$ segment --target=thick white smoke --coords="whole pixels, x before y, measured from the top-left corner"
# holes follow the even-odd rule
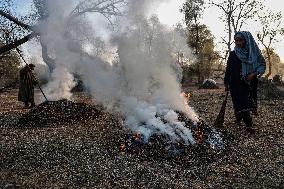
[[[48,99],[56,100],[60,100],[63,97],[67,99],[70,99],[72,95],[72,93],[70,92],[72,88],[76,86],[76,84],[75,80],[73,76],[68,70],[65,66],[61,65],[57,65],[56,69],[52,72],[51,80],[49,81],[48,85],[49,86],[45,88],[45,92],[48,97]]]
[[[185,123],[178,121],[178,116],[176,110],[184,112],[195,124],[198,120],[198,117],[190,107],[184,103],[185,99],[181,95],[181,89],[177,77],[177,66],[174,53],[177,46],[173,29],[169,29],[161,24],[156,16],[147,17],[148,11],[154,3],[162,2],[159,0],[155,1],[145,0],[133,0],[129,2],[128,7],[123,9],[126,13],[124,17],[119,20],[116,32],[106,31],[110,40],[105,42],[107,46],[117,50],[116,58],[111,62],[102,55],[99,56],[94,53],[85,52],[86,46],[90,45],[88,39],[94,39],[99,37],[96,31],[96,26],[91,24],[87,17],[80,17],[70,21],[70,13],[72,10],[72,5],[69,0],[55,1],[49,1],[49,16],[43,24],[42,31],[46,34],[44,41],[47,45],[49,49],[49,53],[54,57],[56,66],[51,79],[46,88],[48,94],[48,98],[56,100],[63,98],[71,98],[70,90],[75,85],[72,73],[79,74],[97,102],[102,104],[111,111],[118,110],[125,118],[125,125],[134,132],[139,132],[144,135],[146,141],[153,134],[163,134],[169,137],[173,141],[183,141],[187,144],[194,143],[191,131],[185,127]],[[105,39],[103,35],[101,39]]]

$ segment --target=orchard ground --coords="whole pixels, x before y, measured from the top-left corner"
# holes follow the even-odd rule
[[[283,188],[284,182],[284,100],[259,100],[259,115],[254,118],[256,133],[252,135],[247,134],[243,125],[239,126],[234,123],[234,117],[231,100],[229,98],[225,119],[226,144],[224,150],[206,149],[202,147],[195,146],[183,156],[170,157],[163,154],[157,154],[150,156],[143,156],[133,153],[120,153],[119,145],[124,136],[123,128],[119,116],[108,113],[94,103],[89,96],[84,93],[76,93],[72,101],[99,110],[78,121],[64,120],[57,124],[51,126],[39,125],[32,127],[21,127],[18,122],[24,115],[29,113],[30,109],[23,109],[23,105],[17,101],[17,89],[8,89],[0,93],[0,140],[1,144],[0,157],[0,184],[1,188],[9,187],[14,188]],[[216,118],[225,94],[224,89],[202,90],[191,88],[187,90],[190,94],[189,103],[195,110],[208,124],[212,124]],[[62,115],[54,114],[52,120]],[[36,91],[38,97],[40,91]]]

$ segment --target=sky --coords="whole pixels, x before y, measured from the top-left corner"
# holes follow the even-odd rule
[[[169,0],[159,6],[156,11],[162,23],[166,24],[171,26],[179,22],[182,22],[183,16],[183,14],[179,12],[180,9],[185,1],[186,0]],[[217,46],[218,51],[219,49],[220,51],[220,45],[218,50],[218,43],[219,41],[220,43],[221,37],[225,35],[224,29],[224,25],[225,24],[220,21],[219,17],[221,13],[218,8],[214,7],[210,7],[206,9],[205,10],[203,17],[203,23],[208,26],[212,33],[215,37],[215,42]],[[284,17],[284,1],[282,0],[265,0],[265,7],[269,8],[273,11],[277,12],[281,11]],[[276,51],[279,55],[282,61],[284,61],[284,37],[278,39],[279,41],[275,46]],[[244,30],[254,31],[258,31],[259,29],[258,25],[256,23],[252,22],[248,24],[250,25],[244,27]],[[259,48],[263,48],[261,44]],[[284,24],[283,22],[283,26],[284,28]],[[218,2],[218,0],[215,1]],[[204,0],[207,1],[209,0]]]
[[[167,25],[172,26],[179,22],[182,23],[183,19],[183,14],[179,11],[185,1],[186,0],[164,0],[159,6],[155,8],[155,9],[151,11],[159,16],[161,22]],[[219,43],[221,40],[221,36],[225,36],[224,27],[224,23],[220,22],[219,16],[221,15],[220,11],[215,7],[210,7],[205,10],[202,22],[209,27],[215,37],[215,41],[217,50],[221,50],[221,46]],[[280,0],[265,0],[265,6],[269,8],[273,11],[281,11],[284,15],[284,1]],[[30,9],[31,0],[15,0],[19,13],[21,14]],[[275,48],[283,62],[284,60],[284,37],[281,37],[276,45],[275,43]],[[244,27],[244,30],[255,31],[260,30],[256,23],[252,22],[248,24],[250,25]],[[217,3],[220,0],[216,0]],[[261,46],[260,44],[260,48],[264,48]],[[207,1],[209,0],[204,0]],[[284,28],[284,23],[283,26]]]

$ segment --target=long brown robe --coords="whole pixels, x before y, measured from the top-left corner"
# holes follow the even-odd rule
[[[20,83],[19,87],[18,100],[22,102],[34,102],[34,86],[36,85],[36,81],[31,70],[30,70],[28,66],[26,66],[20,70]]]

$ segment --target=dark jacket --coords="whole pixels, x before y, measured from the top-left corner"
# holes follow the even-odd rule
[[[19,87],[18,100],[24,102],[33,102],[34,100],[34,86],[36,85],[36,81],[31,70],[30,70],[28,66],[26,66],[20,70],[20,83]]]
[[[257,105],[257,77],[255,77],[252,81],[248,82],[247,80],[242,77],[242,65],[241,61],[237,56],[234,51],[232,51],[229,56],[226,69],[224,81],[225,85],[228,85],[230,90],[235,111],[237,113],[245,111],[249,111],[256,107]],[[264,71],[265,69],[265,60],[262,58],[263,63],[260,65],[264,65]]]

